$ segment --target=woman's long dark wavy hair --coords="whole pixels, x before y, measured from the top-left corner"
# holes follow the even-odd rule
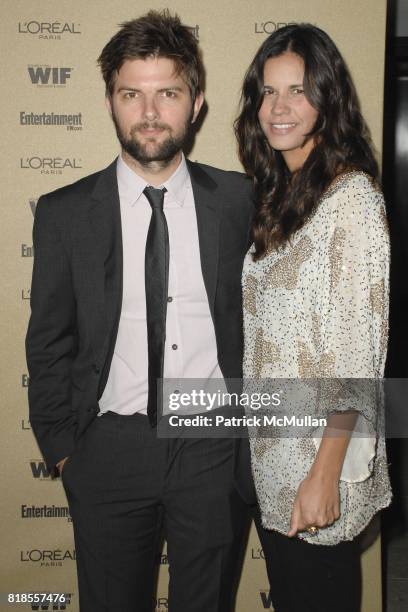
[[[361,113],[358,98],[349,72],[344,60],[334,43],[324,31],[310,24],[296,24],[281,28],[267,38],[261,46],[248,69],[244,79],[241,98],[241,112],[235,123],[235,131],[239,146],[239,156],[247,174],[254,179],[256,208],[252,231],[255,247],[254,260],[261,259],[271,248],[275,249],[287,242],[312,214],[324,192],[337,176],[343,172],[354,169],[364,171],[374,179],[378,179],[378,166],[375,159],[368,129]],[[259,122],[258,115],[263,99],[263,84],[264,67],[267,60],[290,51],[303,58],[305,69],[303,84],[306,98],[319,114],[312,131],[307,137],[314,137],[315,145],[301,169],[291,174],[281,153],[271,148]]]

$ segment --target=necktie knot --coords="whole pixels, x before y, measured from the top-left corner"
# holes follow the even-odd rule
[[[164,195],[167,190],[166,188],[160,189],[155,188],[151,186],[147,186],[143,192],[150,204],[153,209],[159,209],[163,210],[164,199]]]

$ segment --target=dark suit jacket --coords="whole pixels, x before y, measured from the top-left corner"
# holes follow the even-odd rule
[[[99,411],[98,402],[106,385],[115,344],[121,310],[122,294],[122,240],[120,208],[115,161],[105,169],[42,197],[38,200],[33,231],[34,263],[31,296],[31,315],[26,341],[27,357],[30,379],[29,391],[30,423],[48,467],[52,472],[56,463],[73,452],[77,441]],[[225,378],[241,378],[243,349],[242,328],[241,274],[244,255],[247,250],[252,213],[251,184],[241,173],[224,171],[188,161],[196,208],[202,272],[215,329],[219,364]],[[247,454],[243,462],[250,462]]]

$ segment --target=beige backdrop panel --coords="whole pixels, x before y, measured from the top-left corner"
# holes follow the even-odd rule
[[[1,50],[5,68],[1,77],[4,126],[2,130],[2,207],[1,246],[3,258],[1,291],[4,317],[1,360],[2,416],[2,544],[0,555],[2,592],[52,591],[71,594],[65,609],[76,612],[78,608],[72,529],[61,484],[47,475],[29,426],[26,389],[27,379],[23,343],[29,312],[29,292],[32,263],[32,211],[40,194],[77,179],[108,164],[118,151],[113,129],[104,107],[104,87],[96,66],[96,59],[103,45],[116,30],[118,23],[141,14],[150,8],[163,8],[162,2],[99,1],[61,0],[3,0],[1,5],[2,27]],[[231,126],[236,113],[242,77],[254,53],[267,34],[284,24],[295,21],[309,21],[322,27],[334,38],[350,65],[376,145],[380,148],[382,128],[383,65],[386,0],[310,0],[306,3],[295,0],[258,0],[254,2],[217,0],[199,1],[177,0],[169,7],[179,12],[184,22],[195,28],[203,50],[207,73],[207,91],[208,113],[197,139],[191,158],[227,169],[239,169]],[[271,609],[262,552],[256,534],[251,532],[238,598],[237,611],[242,612]],[[381,589],[379,539],[364,555],[364,612],[380,611]],[[25,113],[74,114],[74,129],[58,126],[25,125]],[[166,582],[167,578],[166,556],[164,550],[156,610],[167,610]],[[35,83],[39,68],[46,83]],[[27,605],[14,609],[32,609]]]

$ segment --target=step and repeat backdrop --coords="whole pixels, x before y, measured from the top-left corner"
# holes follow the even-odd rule
[[[166,8],[162,2],[120,0],[110,3],[100,0],[1,0],[3,70],[1,74],[2,130],[1,234],[2,264],[1,282],[3,326],[1,360],[1,453],[1,593],[46,592],[65,593],[64,601],[40,606],[28,603],[17,605],[2,603],[1,610],[79,610],[72,525],[62,484],[48,474],[30,428],[27,400],[28,377],[24,351],[24,338],[29,315],[30,288],[33,253],[31,229],[39,195],[76,180],[109,164],[118,152],[116,136],[104,105],[104,86],[96,65],[100,50],[122,22],[142,14],[151,8]],[[207,111],[190,158],[226,169],[240,169],[231,125],[237,113],[240,86],[244,73],[256,50],[266,36],[285,24],[307,21],[322,27],[333,37],[349,63],[377,149],[381,147],[386,0],[310,0],[304,3],[297,0],[233,0],[174,0],[168,7],[180,15],[184,23],[192,28],[201,45],[207,72],[206,89]],[[253,612],[272,609],[262,550],[253,528],[249,538],[236,607],[238,612]],[[364,612],[380,612],[381,606],[380,544],[377,537],[363,555]],[[156,611],[163,612],[168,608],[167,592],[168,572],[166,548],[161,555]]]

